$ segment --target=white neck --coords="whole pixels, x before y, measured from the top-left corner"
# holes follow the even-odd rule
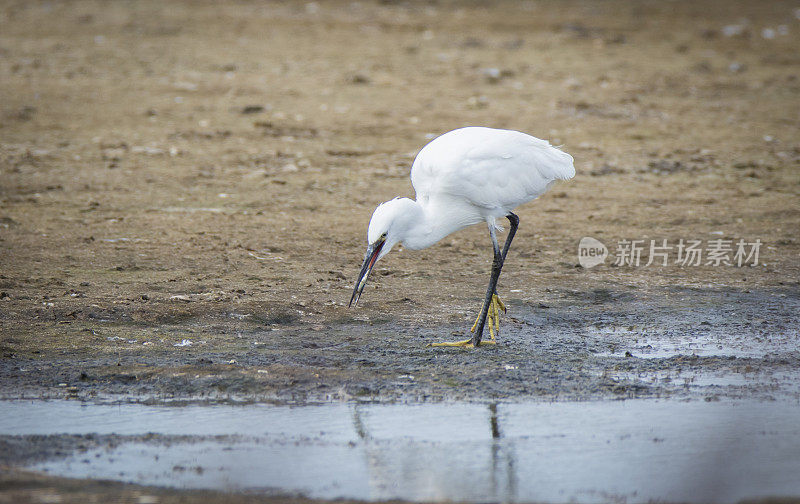
[[[426,202],[414,201],[412,224],[400,240],[404,247],[411,249],[423,249],[431,246],[450,234],[471,225],[484,221],[486,220],[475,207],[455,198],[444,197],[436,197],[435,202]]]

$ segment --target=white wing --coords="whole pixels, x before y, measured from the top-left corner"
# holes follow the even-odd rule
[[[572,156],[552,146],[548,142],[517,131],[475,127],[466,127],[449,132],[433,140],[420,151],[412,165],[411,178],[418,200],[423,203],[438,194],[455,196],[466,199],[472,204],[490,209],[502,209],[509,212],[514,208],[541,195],[557,180],[567,180],[575,175]]]

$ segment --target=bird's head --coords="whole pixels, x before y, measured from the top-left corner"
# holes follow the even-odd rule
[[[414,211],[418,205],[408,198],[396,198],[379,205],[373,213],[368,228],[368,245],[363,264],[361,269],[352,294],[349,306],[356,304],[366,284],[369,275],[376,262],[387,254],[397,243],[401,241],[412,224]]]

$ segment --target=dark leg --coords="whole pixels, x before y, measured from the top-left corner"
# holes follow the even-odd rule
[[[476,347],[480,344],[488,312],[493,296],[496,291],[496,286],[507,254],[519,224],[519,218],[515,214],[511,213],[506,216],[510,222],[510,228],[502,251],[494,250],[494,256],[492,270],[484,304],[480,316],[476,330],[473,335],[472,340],[472,344]]]
[[[519,224],[519,218],[515,214],[511,213],[507,217],[510,222],[510,227],[509,232],[504,245],[502,252],[502,256],[503,264],[505,260],[510,247],[511,242],[515,234]]]

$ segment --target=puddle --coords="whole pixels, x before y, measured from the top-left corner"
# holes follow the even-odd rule
[[[622,371],[609,372],[606,376],[616,381],[625,380],[636,382],[641,382],[651,385],[673,384],[688,387],[742,387],[780,390],[788,384],[800,381],[800,372],[776,372],[768,371],[743,373],[724,370],[716,372],[701,373],[690,369],[651,370],[638,372]]]
[[[734,502],[747,498],[800,494],[800,422],[800,403],[743,401],[692,402],[637,400],[633,401],[507,404],[490,405],[455,403],[413,405],[331,404],[316,406],[189,406],[97,405],[66,401],[38,402],[12,401],[1,404],[0,435],[115,434],[113,442],[27,465],[31,469],[66,477],[107,479],[161,486],[302,495],[323,499],[343,498],[365,500],[548,502],[636,502],[654,500],[694,502]]]
[[[635,358],[648,359],[665,359],[682,356],[762,359],[766,357],[787,356],[797,357],[798,353],[797,339],[798,327],[796,314],[800,308],[800,298],[795,294],[705,289],[676,288],[662,292],[656,297],[613,291],[605,293],[615,298],[613,303],[607,302],[602,295],[599,300],[589,292],[590,309],[594,311],[592,319],[582,318],[551,310],[551,318],[556,314],[565,328],[573,327],[575,322],[581,322],[581,334],[585,336],[590,351],[598,357],[623,357],[628,353]],[[545,331],[553,322],[532,311],[521,316],[527,324]],[[587,305],[579,307],[582,315],[587,311]],[[585,320],[592,320],[590,325],[585,325]]]
[[[681,355],[694,355],[702,357],[712,357],[761,358],[770,355],[792,354],[798,351],[796,333],[786,332],[776,332],[767,336],[748,332],[743,334],[720,331],[708,332],[704,333],[687,329],[683,330],[661,331],[650,329],[646,332],[616,327],[605,327],[599,328],[590,326],[585,329],[586,333],[602,345],[611,346],[610,350],[594,352],[597,357],[622,357],[627,351],[634,357],[648,359],[659,359],[675,357]]]

